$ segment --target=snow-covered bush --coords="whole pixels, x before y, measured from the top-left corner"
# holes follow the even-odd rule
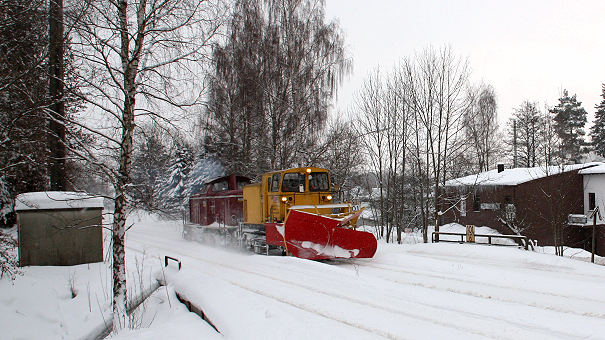
[[[14,203],[10,193],[10,191],[6,182],[1,176],[0,179],[0,226],[11,226],[14,222],[14,213],[13,209]]]
[[[224,175],[224,168],[218,161],[212,158],[201,158],[195,161],[185,157],[188,154],[182,153],[178,154],[169,171],[169,175],[163,182],[159,183],[160,187],[158,191],[164,210],[176,210],[186,204],[188,197],[201,191],[208,180]]]
[[[0,230],[0,278],[6,276],[13,279],[18,272],[17,265],[18,265],[16,257],[15,249],[17,245],[17,241],[10,234]]]

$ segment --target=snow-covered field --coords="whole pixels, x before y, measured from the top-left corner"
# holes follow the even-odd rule
[[[546,247],[531,253],[517,248],[449,243],[429,244],[411,244],[419,235],[408,234],[404,245],[380,243],[374,259],[338,260],[319,262],[288,257],[264,256],[209,247],[182,239],[179,221],[163,221],[147,216],[132,227],[127,236],[127,252],[130,289],[136,294],[154,285],[157,280],[168,285],[160,288],[140,307],[134,318],[138,328],[118,334],[118,339],[271,339],[275,338],[318,339],[605,339],[605,267],[540,252],[550,252]],[[75,339],[88,338],[101,329],[110,311],[110,276],[106,263],[69,267],[29,267],[12,283],[6,279],[0,280],[0,339]],[[220,334],[177,301],[175,293],[201,308]],[[165,255],[180,258],[183,266],[179,272],[173,263],[164,269],[162,262]]]

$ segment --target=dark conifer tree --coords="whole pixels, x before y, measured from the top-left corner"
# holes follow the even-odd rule
[[[47,75],[44,67],[47,43],[47,28],[45,17],[44,2],[36,0],[7,0],[0,3],[0,175],[3,188],[0,195],[9,197],[1,197],[0,201],[11,202],[16,194],[27,191],[37,191],[45,189],[47,185],[46,166],[47,153],[45,140],[46,134],[46,117],[42,108],[46,105]],[[5,218],[12,213],[12,204],[2,203],[0,209],[0,220],[10,224],[13,220]]]
[[[170,157],[167,147],[162,139],[162,134],[166,132],[155,126],[153,126],[142,133],[142,138],[136,142],[133,154],[131,195],[135,204],[149,211],[157,210],[161,205],[161,201],[159,198],[160,183],[167,174],[167,168],[169,163]]]
[[[169,167],[166,172],[166,179],[162,182],[158,184],[159,190],[159,195],[162,201],[162,208],[167,209],[172,209],[180,207],[188,195],[187,187],[188,185],[188,177],[193,165],[194,158],[190,146],[183,142],[179,142],[176,146],[175,152],[171,158]]]
[[[596,107],[595,118],[594,123],[590,130],[590,135],[592,140],[592,144],[596,153],[602,157],[605,157],[605,83],[602,86],[602,100]]]
[[[586,143],[584,139],[585,134],[584,127],[587,121],[587,113],[578,100],[577,101],[576,95],[570,96],[567,90],[564,90],[561,98],[559,98],[559,103],[549,111],[554,115],[554,122],[555,131],[560,140],[560,147],[559,154],[564,163],[575,163],[580,162],[585,151]]]

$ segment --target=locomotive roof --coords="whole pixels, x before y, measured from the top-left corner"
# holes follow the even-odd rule
[[[212,178],[203,183],[205,184],[211,184],[220,181],[224,179],[228,179],[233,175],[225,175],[224,176]],[[251,179],[245,176],[241,175],[234,175],[237,178],[244,179],[250,181]]]
[[[310,169],[313,171],[318,171],[316,170],[328,172],[330,171],[328,169],[310,166],[306,166],[308,167],[298,167],[286,169],[271,171],[267,172],[266,174],[280,173],[285,172],[296,172],[301,171],[299,172],[304,172],[307,170],[305,169]]]

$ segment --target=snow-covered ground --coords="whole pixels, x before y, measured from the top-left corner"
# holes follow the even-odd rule
[[[311,339],[572,339],[605,339],[605,267],[543,253],[546,249],[530,252],[515,248],[451,243],[413,244],[418,234],[406,234],[406,245],[380,243],[374,259],[310,261],[290,257],[264,256],[210,247],[181,239],[180,223],[145,216],[129,230],[126,244],[131,292],[141,292],[158,280],[168,285],[156,291],[139,309],[134,318],[138,328],[121,333],[114,338],[125,339],[269,339],[276,338]],[[106,263],[69,267],[29,267],[12,283],[6,279],[0,280],[0,327],[3,331],[1,339],[79,339],[88,337],[107,320],[110,309],[110,276]],[[220,334],[177,301],[176,293],[201,308]],[[173,263],[163,269],[164,255],[180,258],[183,266],[179,272]],[[72,285],[78,294],[72,298]],[[453,232],[461,226],[449,226]]]

